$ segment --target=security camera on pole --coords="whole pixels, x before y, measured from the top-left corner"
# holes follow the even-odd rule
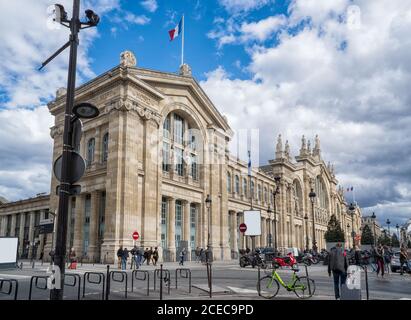
[[[80,0],[73,0],[73,11],[71,20],[67,20],[67,14],[62,5],[58,4],[54,5],[54,21],[70,29],[71,32],[69,41],[58,50],[48,59],[41,64],[40,70],[67,48],[70,47],[67,91],[64,118],[63,145],[63,155],[54,162],[54,171],[56,178],[60,181],[60,185],[57,190],[59,197],[58,215],[54,261],[56,266],[61,274],[60,283],[56,283],[55,287],[50,289],[50,300],[63,300],[63,295],[67,230],[68,210],[69,197],[80,192],[79,186],[72,185],[80,179],[84,173],[85,167],[85,160],[75,151],[76,145],[80,140],[82,127],[79,118],[92,118],[98,116],[99,112],[97,108],[90,104],[80,104],[74,107],[76,77],[77,49],[79,43],[78,32],[83,29],[97,26],[101,18],[91,10],[86,10],[85,12],[88,22],[82,22],[79,20]]]

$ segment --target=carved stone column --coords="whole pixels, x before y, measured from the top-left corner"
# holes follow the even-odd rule
[[[98,237],[99,215],[100,191],[93,191],[91,194],[91,198],[90,219],[90,232],[89,239],[88,256],[92,261],[96,262],[98,258]]]
[[[76,197],[75,217],[74,234],[74,240],[73,244],[77,257],[81,257],[83,253],[83,230],[84,222],[85,200],[85,194],[81,194],[77,196]]]

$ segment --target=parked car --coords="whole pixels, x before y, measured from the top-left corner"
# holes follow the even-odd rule
[[[391,271],[393,272],[400,271],[401,266],[399,256],[400,258],[400,251],[397,251],[396,253],[395,251],[391,261]],[[411,273],[411,260],[408,260],[406,264],[404,264],[404,271],[410,273]]]

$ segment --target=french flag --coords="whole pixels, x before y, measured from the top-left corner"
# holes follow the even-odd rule
[[[182,19],[181,19],[177,26],[173,29],[169,31],[170,41],[174,40],[177,37],[181,34],[182,30]]]

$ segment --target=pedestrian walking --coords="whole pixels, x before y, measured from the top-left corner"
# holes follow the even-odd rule
[[[360,249],[358,245],[355,245],[355,249],[354,254],[355,265],[358,265],[358,267],[361,263],[361,254]]]
[[[70,263],[68,269],[76,269],[77,263],[76,257],[76,253],[74,249],[75,248],[71,248],[69,255],[69,259]]]
[[[148,262],[149,260],[148,265],[149,265],[151,261],[154,265],[153,260],[153,249],[151,246],[150,249],[148,252]]]
[[[384,276],[384,250],[382,245],[381,244],[377,247],[376,252],[377,272],[377,278],[379,274],[381,272],[382,279]]]
[[[137,252],[137,268],[138,268],[142,265],[143,253],[140,247],[139,249],[138,247]]]
[[[153,265],[156,266],[157,264],[158,258],[159,260],[159,254],[158,249],[156,246],[153,252]]]
[[[131,265],[131,269],[132,269],[134,265],[134,269],[135,269],[139,267],[138,262],[138,258],[137,253],[138,249],[136,245],[134,245],[134,246],[130,252],[132,256]]]
[[[400,250],[400,255],[399,259],[400,261],[400,265],[401,275],[405,274],[404,273],[404,264],[406,265],[408,262],[408,253],[404,245],[403,245]]]
[[[203,265],[205,262],[205,252],[204,248],[201,247],[200,250],[200,260]]]
[[[180,253],[180,260],[179,265],[183,266],[184,264],[184,259],[186,254],[186,250],[184,247],[183,249]]]
[[[387,246],[384,246],[384,259],[385,271],[390,274],[391,262],[393,254],[391,248]]]
[[[200,252],[201,252],[199,247],[197,246],[195,252],[196,258],[195,262],[196,261],[198,264],[200,261],[201,256],[200,258]]]
[[[331,272],[333,275],[334,288],[335,296],[336,300],[340,300],[340,287],[346,282],[347,274],[347,269],[349,264],[348,259],[345,252],[343,251],[342,246],[340,242],[338,242],[335,247],[332,248],[329,255],[328,273],[331,278]]]
[[[127,261],[129,257],[129,252],[126,247],[125,249],[124,247],[122,258],[122,270],[126,270],[127,262]]]
[[[122,265],[123,249],[123,248],[121,245],[117,252],[118,264],[118,269],[121,269]]]
[[[143,258],[144,258],[142,262],[143,265],[145,261],[148,260],[148,251],[149,251],[147,247],[144,251]]]

